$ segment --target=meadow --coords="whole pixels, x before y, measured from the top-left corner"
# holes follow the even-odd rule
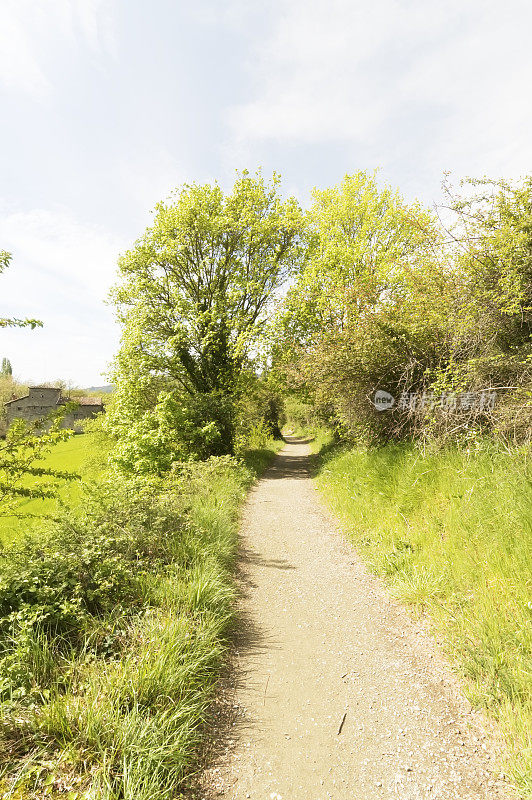
[[[70,471],[80,476],[82,480],[95,479],[105,468],[107,455],[109,446],[99,433],[88,432],[74,436],[66,441],[59,442],[38,465],[62,471]],[[27,533],[31,534],[40,523],[44,516],[56,514],[61,504],[74,509],[82,497],[81,482],[78,478],[74,480],[58,484],[58,499],[21,499],[18,504],[16,516],[0,516],[0,543],[6,545]],[[31,486],[33,478],[29,477],[26,481],[26,485]]]
[[[473,451],[453,447],[427,454],[407,444],[368,448],[323,449],[317,479],[318,486],[343,524],[347,536],[373,571],[385,578],[397,598],[428,614],[444,640],[446,649],[466,680],[466,690],[473,704],[484,706],[499,722],[511,748],[511,775],[526,795],[532,797],[532,520],[532,469],[524,450],[507,451],[486,442]]]

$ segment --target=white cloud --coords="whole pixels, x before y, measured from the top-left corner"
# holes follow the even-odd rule
[[[114,1],[108,0],[66,0],[67,4],[71,7],[74,18],[76,20],[83,37],[95,52],[108,52],[116,57],[117,53],[113,16]]]
[[[392,0],[366,7],[344,0],[327,3],[316,0],[295,0],[282,4],[274,36],[258,46],[257,70],[258,98],[233,110],[232,124],[237,136],[257,138],[273,138],[303,141],[321,141],[329,139],[349,139],[366,136],[379,122],[383,114],[382,94],[375,91],[365,62],[392,39],[400,17],[398,4]]]
[[[48,73],[49,64],[69,46],[82,44],[97,52],[115,55],[116,51],[112,10],[115,0],[52,0],[39,4],[32,0],[2,0],[0,7],[0,84],[10,91],[21,92],[41,101],[47,100],[52,91],[52,81]]]
[[[262,40],[256,37],[254,46],[255,66],[252,71],[256,87],[250,100],[229,110],[228,117],[234,143],[245,151],[250,142],[341,143],[376,156],[376,163],[391,159],[393,153],[416,155],[444,167],[495,169],[506,173],[529,169],[532,152],[532,106],[527,99],[532,81],[532,53],[529,42],[532,8],[526,0],[509,0],[502,5],[494,0],[448,0],[444,4],[429,0],[377,0],[372,3],[348,0],[282,0],[273,35]]]
[[[222,3],[218,0],[195,0],[194,4],[187,4],[184,8],[190,20],[195,23],[231,29],[232,34],[236,31],[242,31],[247,35],[251,32],[259,19],[262,23],[265,16],[271,17],[273,12],[276,7],[278,0],[270,0],[251,3],[247,0],[226,0]],[[263,32],[262,24],[259,30]]]
[[[0,79],[8,90],[18,90],[38,98],[44,98],[49,94],[51,87],[37,59],[23,25],[22,20],[16,18],[11,9],[11,3],[0,6]]]

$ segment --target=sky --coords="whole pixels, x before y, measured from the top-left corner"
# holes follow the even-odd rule
[[[380,180],[399,188],[405,196],[431,205],[440,201],[442,174],[515,178],[532,172],[532,2],[525,0],[254,0],[0,0],[0,248],[13,253],[12,265],[0,278],[0,316],[35,317],[45,322],[42,330],[0,330],[0,357],[9,357],[16,377],[34,383],[61,379],[78,386],[101,385],[121,335],[105,297],[116,279],[116,260],[149,226],[154,205],[183,183],[216,181],[229,189],[237,168],[282,173],[284,190],[307,205],[312,188],[336,185],[347,172],[379,168]]]

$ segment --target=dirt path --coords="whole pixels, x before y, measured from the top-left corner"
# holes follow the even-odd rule
[[[353,550],[343,540],[320,502],[309,476],[308,446],[291,442],[250,495],[243,522],[242,598],[233,682],[225,701],[234,711],[216,764],[208,772],[201,796],[259,800],[371,800],[375,798],[489,800],[512,796],[493,772],[498,760],[494,741],[488,737],[482,715],[472,711],[432,638],[388,595],[380,581],[367,573]]]

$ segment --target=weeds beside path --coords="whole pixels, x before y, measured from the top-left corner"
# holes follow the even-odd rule
[[[453,447],[426,454],[408,445],[390,445],[372,449],[324,450],[317,482],[327,501],[339,516],[349,539],[372,570],[385,578],[392,592],[402,601],[428,613],[454,663],[467,679],[466,690],[473,704],[488,708],[504,730],[512,756],[508,769],[526,797],[532,797],[532,567],[531,491],[530,470],[524,453],[503,451],[487,441],[477,453]]]

